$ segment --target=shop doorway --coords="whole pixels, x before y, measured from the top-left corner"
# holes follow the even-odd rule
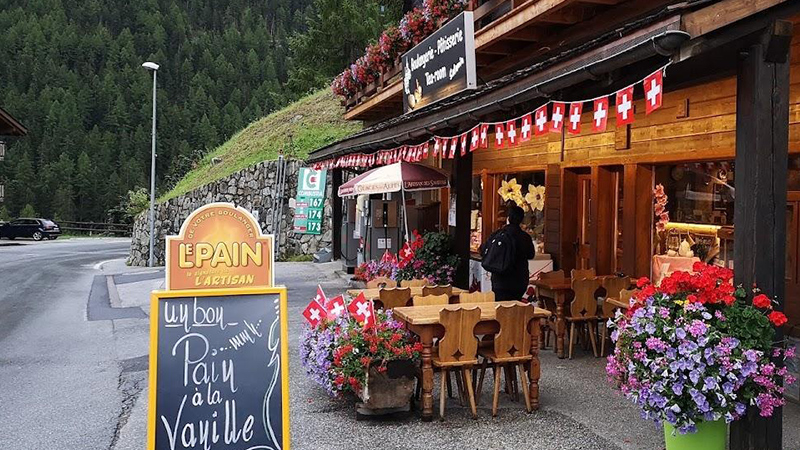
[[[789,324],[785,329],[796,335],[800,333],[800,268],[797,263],[800,257],[800,191],[788,191],[787,196],[786,229],[787,248],[786,263],[786,291],[784,309],[789,320]]]
[[[587,269],[591,267],[591,256],[592,250],[591,246],[592,206],[592,181],[591,174],[577,174],[577,181],[578,188],[577,232],[577,240],[575,241],[576,263],[576,268],[581,269]]]

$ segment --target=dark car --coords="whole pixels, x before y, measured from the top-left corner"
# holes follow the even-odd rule
[[[56,239],[61,233],[60,227],[54,222],[50,220],[38,218],[19,218],[10,222],[0,225],[0,237],[4,237],[9,239],[22,238],[31,238],[37,241],[44,239]]]

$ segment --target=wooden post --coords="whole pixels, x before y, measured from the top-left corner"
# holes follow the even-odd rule
[[[472,152],[467,152],[465,156],[456,157],[452,165],[451,192],[456,194],[456,227],[450,227],[451,234],[454,238],[454,249],[461,261],[455,273],[453,284],[460,288],[469,289],[470,231],[471,198],[472,180]]]
[[[342,199],[338,194],[338,189],[342,184],[343,176],[342,169],[331,169],[332,191],[332,221],[331,225],[332,229],[332,239],[333,259],[338,259],[342,257],[341,239],[343,222]]]
[[[755,283],[770,297],[776,297],[778,303],[775,309],[782,310],[785,292],[786,226],[785,222],[788,154],[789,41],[792,31],[791,23],[781,21],[773,24],[766,32],[761,42],[743,50],[737,71],[736,174],[734,265],[735,281],[748,289]],[[731,426],[730,450],[777,450],[782,448],[782,408],[776,408],[771,418],[763,418],[751,407],[746,417]]]
[[[614,220],[618,212],[614,207],[615,199],[618,194],[614,184],[614,174],[610,167],[598,166],[592,170],[592,198],[594,204],[591,209],[592,220],[591,241],[593,245],[591,255],[592,267],[596,268],[597,273],[603,275],[612,274],[616,252],[616,239],[614,227]]]
[[[626,275],[634,277],[650,276],[650,262],[652,254],[653,216],[653,202],[652,198],[653,180],[653,171],[651,166],[628,164],[624,166],[623,195],[623,220],[622,229],[623,239],[622,270]]]

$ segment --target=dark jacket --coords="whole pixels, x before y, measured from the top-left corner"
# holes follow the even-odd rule
[[[535,255],[535,249],[530,235],[521,229],[519,225],[507,224],[504,229],[514,238],[515,247],[514,264],[512,268],[505,273],[492,273],[492,290],[495,292],[496,300],[520,300],[524,294],[529,283],[529,279],[528,260],[533,259]]]

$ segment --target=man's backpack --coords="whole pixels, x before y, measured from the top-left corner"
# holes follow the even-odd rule
[[[482,252],[482,267],[490,273],[503,273],[511,269],[514,263],[515,248],[514,239],[508,231],[502,228],[491,235],[483,247]]]

